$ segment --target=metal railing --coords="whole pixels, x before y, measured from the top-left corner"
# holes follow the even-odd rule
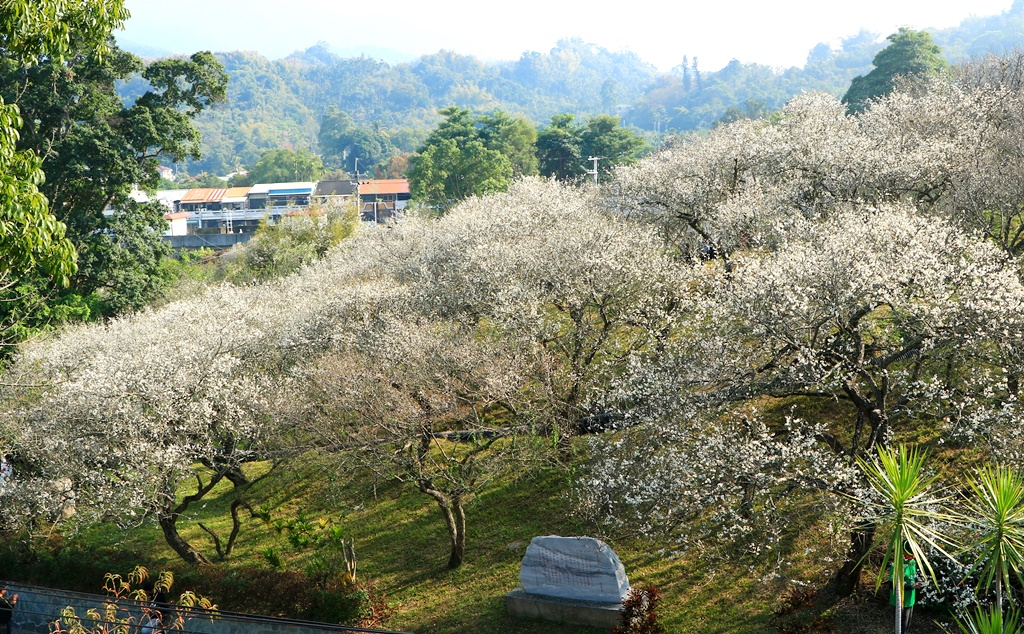
[[[122,618],[133,616],[132,634],[143,627],[140,618],[148,604],[124,598],[116,599],[109,596],[45,588],[33,585],[0,580],[0,588],[7,588],[7,596],[19,595],[12,624],[12,634],[43,633],[52,631],[51,624],[60,619],[63,610],[71,606],[86,625],[116,624],[107,621],[88,618],[85,613],[91,609],[102,611],[103,604],[115,603]],[[197,608],[168,605],[168,611],[184,618],[184,626],[180,629],[167,629],[166,632],[180,632],[184,634],[232,634],[243,632],[254,634],[310,634],[340,632],[363,634],[404,634],[380,629],[353,627],[295,619],[266,616],[221,610],[209,611]]]

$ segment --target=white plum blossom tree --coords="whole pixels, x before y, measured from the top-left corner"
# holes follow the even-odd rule
[[[808,94],[791,101],[775,121],[742,121],[697,135],[624,171],[608,191],[606,205],[660,224],[666,238],[694,261],[720,259],[720,263],[695,264],[688,276],[683,323],[663,353],[634,356],[633,371],[607,396],[647,429],[605,451],[597,476],[588,509],[607,507],[619,499],[618,513],[625,517],[648,504],[674,499],[667,489],[634,482],[643,495],[628,495],[621,474],[644,466],[648,456],[666,453],[674,437],[734,436],[735,408],[761,398],[794,398],[846,405],[848,416],[799,438],[813,437],[825,453],[848,464],[873,447],[887,444],[907,420],[931,420],[947,440],[979,444],[1001,461],[1020,464],[1021,291],[1019,254],[1022,248],[1020,161],[1024,130],[1019,124],[1024,73],[1024,56],[1014,55],[969,63],[949,76],[901,83],[893,93],[856,116],[848,116],[830,95]],[[871,531],[855,531],[847,564],[835,578],[835,589],[850,590],[862,554],[871,544]],[[665,467],[670,476],[652,478],[665,484],[695,481]],[[719,482],[698,466],[709,462],[692,457],[688,469]],[[685,512],[693,515],[715,507],[693,502]],[[781,442],[794,433],[791,427],[771,431]],[[849,483],[841,477],[826,488],[845,489]],[[721,490],[734,491],[735,478]]]
[[[595,413],[596,398],[611,378],[621,371],[630,352],[661,346],[671,331],[680,296],[678,268],[654,228],[601,210],[601,205],[590,194],[549,181],[528,179],[513,185],[507,194],[467,200],[426,230],[421,248],[395,267],[395,279],[409,285],[412,299],[422,315],[484,325],[533,348],[539,357],[538,372],[531,378],[539,398],[562,434],[573,435],[581,418]]]
[[[1002,348],[1019,347],[1024,315],[1024,291],[1017,264],[994,244],[965,233],[953,223],[902,205],[872,209],[835,210],[829,219],[794,227],[777,247],[734,251],[728,267],[717,261],[695,263],[690,272],[690,320],[678,330],[665,354],[638,358],[610,397],[640,423],[629,451],[606,447],[611,456],[598,459],[591,477],[590,508],[617,507],[615,516],[635,520],[639,510],[657,508],[646,521],[738,510],[736,527],[744,527],[753,496],[761,509],[786,486],[816,493],[853,493],[859,480],[851,469],[856,458],[887,444],[908,420],[933,419],[939,428],[948,428],[994,401],[1013,402],[1016,396],[1006,393],[1006,381],[993,380],[1009,371]],[[799,398],[844,406],[846,413],[832,421],[792,421],[782,428],[763,430],[740,415],[754,398]],[[847,563],[834,579],[839,592],[850,590],[872,540],[872,526],[854,528]],[[780,454],[789,446],[800,447],[801,461],[764,467],[757,456]],[[628,492],[623,490],[622,473],[648,473]],[[674,498],[688,503],[671,513],[661,507]],[[690,489],[705,484],[697,501]],[[659,469],[647,469],[656,455]],[[949,398],[935,401],[939,391]]]
[[[295,414],[323,445],[348,448],[349,462],[414,485],[440,506],[451,538],[450,567],[462,563],[465,547],[465,501],[497,471],[546,453],[533,439],[555,426],[561,439],[576,432],[578,420],[594,406],[596,392],[623,368],[629,352],[658,345],[669,334],[675,306],[675,269],[653,229],[609,214],[571,189],[550,181],[528,180],[514,185],[508,194],[464,202],[436,222],[413,221],[359,237],[311,269],[292,285],[303,288],[306,297],[284,341],[297,385],[304,386],[304,410]]]
[[[278,323],[275,296],[269,287],[257,292],[225,286],[188,300],[100,325],[84,326],[25,346],[5,379],[7,408],[0,423],[7,450],[17,456],[13,482],[5,488],[0,512],[8,523],[27,520],[25,505],[49,506],[53,516],[65,504],[54,496],[73,494],[76,513],[69,520],[86,522],[103,518],[126,526],[155,515],[170,546],[188,563],[208,563],[208,558],[184,539],[176,528],[180,517],[225,477],[242,493],[249,484],[241,464],[265,458],[266,441],[273,436],[277,393],[271,377],[268,337]],[[178,501],[181,487],[191,484],[195,490]],[[53,481],[71,483],[68,487],[54,489]],[[237,505],[232,508],[237,533]]]
[[[514,468],[523,469],[546,454],[545,442],[532,434],[533,414],[523,398],[525,370],[532,355],[504,345],[496,336],[468,331],[456,324],[412,321],[385,309],[376,314],[373,325],[292,369],[301,406],[289,416],[320,445],[340,453],[343,469],[369,469],[379,480],[407,483],[432,499],[441,512],[449,537],[448,568],[462,565],[466,551],[466,503],[493,478]]]

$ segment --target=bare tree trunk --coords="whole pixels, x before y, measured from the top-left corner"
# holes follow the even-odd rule
[[[242,521],[239,516],[239,508],[243,507],[248,510],[251,517],[257,516],[250,505],[240,497],[236,497],[233,501],[230,508],[230,513],[232,520],[232,528],[226,543],[226,545],[222,543],[218,535],[211,529],[199,521],[198,526],[208,534],[213,539],[215,547],[219,560],[224,560],[230,557],[235,542],[239,532]]]
[[[447,566],[450,570],[459,567],[463,562],[465,553],[466,533],[466,525],[464,508],[462,502],[461,496],[455,495],[453,498],[452,510],[455,523],[455,532],[452,543],[452,548]]]
[[[158,519],[166,541],[179,556],[187,563],[193,565],[207,565],[213,563],[201,553],[190,545],[185,539],[180,536],[176,526],[177,513],[172,512],[168,513],[160,512]]]
[[[872,546],[875,533],[875,525],[854,529],[851,533],[850,545],[843,565],[828,582],[825,590],[837,600],[851,595],[858,585],[866,556]]]
[[[460,495],[449,495],[434,487],[427,481],[420,481],[419,486],[421,491],[431,496],[437,503],[441,511],[448,530],[450,543],[450,555],[447,566],[450,569],[458,568],[463,562],[465,549],[465,515]]]
[[[196,493],[184,497],[180,503],[175,504],[176,488],[176,482],[165,483],[164,492],[165,501],[158,513],[158,521],[168,544],[186,563],[194,565],[208,565],[212,562],[182,538],[177,529],[176,523],[181,514],[185,512],[191,503],[201,500],[218,483],[222,480],[225,474],[222,472],[213,474],[208,482],[204,484],[198,474],[196,475],[197,483],[197,489]]]

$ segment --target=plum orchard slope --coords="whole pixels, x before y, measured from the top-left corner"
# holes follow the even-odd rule
[[[645,404],[628,414],[645,424],[621,445],[600,443],[588,507],[613,510],[606,520],[649,528],[679,526],[736,538],[758,553],[785,536],[785,493],[796,489],[822,494],[857,491],[853,459],[900,436],[914,420],[933,420],[946,437],[971,443],[1003,460],[1018,460],[1012,447],[1019,434],[1020,325],[1024,295],[1013,245],[989,229],[993,215],[959,201],[984,199],[1007,208],[1020,202],[1008,188],[991,188],[997,157],[1006,157],[1011,176],[1017,168],[1006,150],[1006,130],[995,132],[990,124],[1002,109],[992,94],[1020,101],[1020,91],[1005,86],[934,83],[884,99],[858,117],[848,117],[834,98],[815,94],[792,101],[777,124],[741,121],[644,162],[623,176],[623,205],[662,224],[682,250],[712,258],[691,268],[692,318],[663,355],[635,360],[634,371],[618,384],[611,402]],[[773,428],[738,407],[758,397],[795,397],[845,405],[848,414],[832,421],[794,420]],[[836,590],[849,591],[862,555],[871,544],[870,529],[854,531],[851,558],[836,579]],[[849,517],[828,494],[819,508]]]
[[[173,522],[182,512],[170,493],[197,475],[190,466],[199,461],[208,468],[200,490],[236,473],[240,463],[297,448],[322,447],[342,451],[344,471],[360,465],[408,483],[438,502],[452,535],[450,564],[459,565],[465,538],[464,501],[499,473],[543,460],[550,444],[537,431],[569,433],[596,393],[631,350],[643,349],[662,337],[673,308],[664,295],[675,287],[675,271],[652,228],[603,213],[593,202],[555,183],[533,179],[516,185],[508,195],[472,200],[436,222],[416,221],[359,236],[296,275],[256,287],[216,287],[204,295],[99,326],[85,327],[27,345],[11,373],[11,395],[19,404],[5,415],[5,426],[33,478],[19,483],[22,504],[3,507],[10,522],[30,516],[26,505],[55,506],[46,481],[67,478],[75,485],[79,522],[115,515],[128,523],[155,512],[173,546]],[[179,542],[177,551],[188,560],[202,561],[201,554]],[[469,441],[454,446],[443,439],[454,429]],[[557,210],[547,203],[554,198],[567,200]]]

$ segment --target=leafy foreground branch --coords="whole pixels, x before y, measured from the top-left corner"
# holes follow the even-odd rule
[[[176,601],[166,601],[174,582],[173,574],[165,570],[151,580],[149,570],[142,566],[138,566],[125,577],[110,572],[105,577],[104,586],[109,598],[100,607],[87,610],[85,616],[78,616],[72,607],[65,608],[57,621],[52,624],[51,632],[73,634],[128,634],[149,628],[150,632],[165,630],[184,630],[186,618],[194,619],[205,614],[212,619],[216,614],[216,607],[209,600],[190,591],[183,592]]]

